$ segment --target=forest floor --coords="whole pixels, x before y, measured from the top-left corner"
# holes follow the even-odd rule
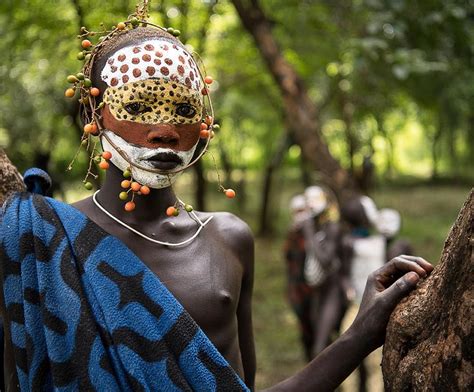
[[[289,306],[285,296],[286,282],[283,243],[289,219],[288,210],[288,201],[294,195],[304,189],[288,176],[279,176],[278,181],[278,189],[274,192],[270,209],[272,217],[271,221],[275,229],[274,234],[260,238],[256,237],[255,279],[253,303],[253,316],[258,366],[256,381],[257,390],[273,385],[295,373],[305,365],[302,348],[299,341],[297,321]],[[397,209],[402,214],[402,228],[399,238],[409,239],[415,249],[415,253],[436,264],[451,226],[454,222],[460,209],[468,195],[470,187],[466,185],[415,185],[390,185],[380,186],[371,194],[379,208],[389,207]],[[248,223],[256,233],[259,201],[258,187],[251,185],[252,179],[248,179],[246,196],[241,190],[235,200],[230,201],[214,190],[215,186],[209,188],[207,202],[209,210],[225,210],[234,212]],[[369,357],[369,392],[383,392],[383,386],[380,366],[381,358],[381,348]],[[186,173],[176,187],[177,193],[185,201],[192,202],[193,178]],[[357,376],[353,373],[340,389],[345,392],[357,392]],[[66,200],[71,202],[85,195],[76,187],[66,195]],[[357,312],[357,308],[353,305],[346,315],[343,326],[347,327]]]

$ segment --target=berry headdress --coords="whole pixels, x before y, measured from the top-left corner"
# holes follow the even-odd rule
[[[206,151],[218,125],[214,123],[213,107],[209,92],[209,86],[214,80],[209,76],[205,76],[193,57],[178,39],[180,32],[172,28],[164,28],[148,21],[148,1],[143,1],[134,14],[130,15],[126,21],[119,23],[110,30],[104,29],[100,32],[89,31],[83,26],[78,37],[81,41],[82,51],[78,53],[77,58],[85,63],[80,73],[68,76],[67,81],[72,85],[65,92],[66,97],[75,97],[78,91],[80,95],[81,114],[84,124],[84,131],[80,145],[91,151],[89,167],[83,182],[86,189],[93,189],[89,177],[97,177],[91,170],[94,161],[102,169],[108,169],[112,154],[119,154],[115,158],[125,162],[127,167],[124,171],[124,180],[121,185],[124,189],[119,196],[121,200],[127,201],[131,196],[131,200],[125,204],[125,209],[130,211],[134,209],[134,195],[148,195],[150,189],[134,180],[134,172],[141,170],[168,176],[175,175],[197,162]],[[118,89],[126,83],[138,82],[159,75],[165,79],[178,82],[196,92],[203,105],[200,129],[200,141],[192,159],[185,166],[173,171],[165,171],[155,168],[143,167],[133,161],[108,137],[102,124],[101,112],[107,98],[104,93],[108,87]],[[97,147],[100,139],[95,137],[100,136],[106,146],[112,146],[113,153],[109,150],[99,153]],[[235,197],[235,192],[219,184],[219,189],[230,198]],[[179,202],[174,208],[173,213],[179,212]],[[93,37],[99,37],[96,44],[92,44]]]

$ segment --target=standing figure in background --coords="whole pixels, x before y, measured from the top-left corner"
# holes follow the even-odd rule
[[[378,211],[377,218],[374,224],[377,231],[385,237],[386,241],[386,254],[385,259],[388,261],[400,255],[413,255],[414,253],[413,247],[409,241],[405,239],[398,239],[396,238],[401,228],[401,216],[399,212],[390,208],[384,208]]]
[[[373,200],[367,196],[360,196],[347,201],[341,208],[341,212],[342,218],[346,226],[347,231],[343,239],[343,251],[344,259],[349,266],[351,283],[355,291],[355,302],[360,303],[364,289],[365,281],[370,273],[384,265],[386,258],[386,239],[382,234],[374,233],[374,224],[377,220],[378,214],[377,208]]]
[[[386,262],[400,255],[411,255],[413,251],[409,242],[405,240],[394,240],[401,227],[401,216],[396,210],[387,208],[378,210],[374,201],[369,196],[360,196],[347,201],[341,208],[342,219],[346,226],[347,233],[343,237],[342,253],[350,275],[350,284],[353,288],[354,300],[358,306],[361,302],[366,280],[372,271],[382,267]],[[366,365],[362,362],[359,367],[359,391],[367,391],[366,385],[368,376]]]
[[[311,352],[313,344],[313,327],[311,321],[310,310],[312,289],[307,283],[304,277],[304,269],[306,253],[305,250],[305,240],[302,228],[304,223],[309,217],[304,195],[296,195],[290,201],[291,225],[285,243],[285,253],[287,281],[287,297],[292,308],[298,319],[299,324],[301,341],[303,346],[305,357],[308,362],[312,359]]]
[[[346,309],[347,305],[343,282],[343,274],[349,270],[343,267],[340,255],[340,238],[339,211],[334,197],[328,192],[317,186],[312,186],[306,189],[304,197],[300,195],[293,198],[290,205],[293,215],[293,226],[288,235],[286,256],[289,282],[288,289],[290,302],[299,319],[305,353],[308,360],[312,359],[330,343],[334,333],[337,333]]]
[[[366,196],[352,198],[341,206],[341,217],[346,226],[346,232],[343,237],[342,244],[342,248],[343,258],[349,267],[350,275],[350,283],[353,289],[353,298],[358,306],[360,305],[365,285],[363,282],[373,270],[380,268],[385,263],[386,245],[386,239],[381,235],[372,235],[370,233],[377,218],[377,209],[375,204],[372,199]],[[363,392],[367,391],[367,382],[368,376],[366,364],[362,361],[358,367],[359,377],[359,392]]]

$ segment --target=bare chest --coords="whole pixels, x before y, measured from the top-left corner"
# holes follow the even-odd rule
[[[225,243],[221,238],[217,238],[210,227],[205,227],[197,238],[188,245],[179,247],[167,247],[155,244],[136,236],[121,233],[117,235],[160,280],[183,306],[203,330],[210,335],[213,330],[223,330],[236,321],[236,314],[239,298],[243,273],[243,267],[238,257]]]

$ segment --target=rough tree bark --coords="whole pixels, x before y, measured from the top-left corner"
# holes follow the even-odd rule
[[[7,156],[4,150],[0,148],[0,207],[9,195],[14,192],[18,191],[25,190],[21,175],[16,168],[11,162]]]
[[[448,236],[439,264],[428,278],[408,297],[401,302],[392,315],[388,326],[382,365],[385,387],[387,392],[406,391],[474,391],[474,335],[473,331],[474,317],[474,257],[472,253],[474,242],[474,188],[470,194]]]
[[[243,25],[252,36],[269,70],[281,92],[284,104],[285,115],[287,122],[291,125],[290,130],[296,142],[300,147],[305,158],[323,176],[323,180],[337,193],[340,198],[356,192],[357,186],[349,174],[330,153],[327,145],[324,141],[319,126],[318,109],[309,96],[302,79],[293,67],[287,62],[272,33],[271,23],[267,18],[257,0],[232,0]]]

